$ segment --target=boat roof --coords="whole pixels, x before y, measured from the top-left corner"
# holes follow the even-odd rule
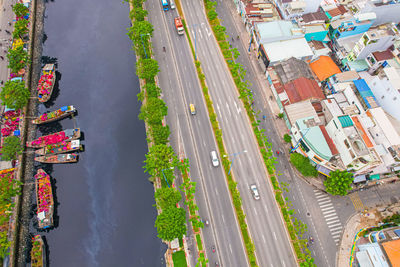
[[[46,64],[43,68],[43,70],[49,71],[53,69],[54,69],[54,64]]]

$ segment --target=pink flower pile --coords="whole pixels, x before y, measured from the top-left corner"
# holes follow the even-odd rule
[[[70,137],[66,136],[64,130],[63,132],[57,133],[51,135],[39,137],[39,138],[31,142],[32,147],[33,146],[42,145],[49,145],[59,143],[69,138]]]
[[[49,91],[53,84],[53,82],[52,80],[54,76],[53,74],[43,74],[40,78],[38,84],[37,91],[38,89],[39,94],[43,95],[47,95],[50,94],[50,91]]]
[[[53,197],[52,193],[50,180],[50,176],[40,169],[36,175],[35,174],[35,178],[37,181],[37,194],[38,208],[37,212],[39,213],[45,211],[43,212],[48,212],[49,210],[49,205],[51,205],[53,201]]]
[[[4,117],[5,121],[3,124],[3,126],[1,129],[1,133],[3,137],[5,137],[10,136],[13,132],[19,128],[20,114],[20,110],[16,111],[8,111],[4,113]]]

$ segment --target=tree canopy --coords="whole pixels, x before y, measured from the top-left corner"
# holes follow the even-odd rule
[[[146,172],[153,176],[157,176],[160,175],[163,169],[168,169],[173,166],[173,165],[177,160],[172,147],[162,144],[151,146],[149,151],[146,155],[145,165],[144,167]]]
[[[164,126],[160,123],[158,124],[153,125],[151,130],[152,140],[154,143],[155,144],[166,144],[169,142],[168,137],[169,139],[170,132],[169,125]]]
[[[13,7],[13,11],[17,17],[23,17],[28,14],[29,11],[28,8],[21,3],[16,3]]]
[[[182,199],[181,194],[174,188],[168,187],[164,187],[156,190],[155,195],[157,206],[163,210],[165,210],[170,207],[175,207],[177,203]]]
[[[21,109],[27,104],[30,96],[30,92],[29,91],[25,86],[24,82],[22,81],[7,81],[2,89],[0,93],[0,98],[2,102],[2,104],[10,108],[17,109],[15,110]]]
[[[168,108],[163,100],[158,98],[149,98],[145,105],[144,104],[141,108],[141,113],[139,114],[139,118],[151,124],[155,124],[160,123],[167,114],[168,110]]]
[[[1,155],[2,160],[6,161],[15,160],[18,154],[19,156],[22,152],[22,148],[20,139],[16,136],[9,136],[4,139],[3,147],[1,149],[2,157]]]
[[[159,72],[159,68],[158,63],[157,61],[151,58],[142,58],[138,60],[137,65],[137,71],[136,71],[139,78],[149,80],[154,79],[154,78],[157,74]]]
[[[28,53],[23,48],[23,46],[19,46],[14,49],[9,49],[9,50],[6,56],[7,56],[9,62],[8,69],[9,67],[12,73],[17,73],[22,69],[25,67],[29,60]]]
[[[23,36],[28,33],[28,20],[24,19],[19,19],[15,24],[13,33],[13,37],[14,39],[19,38]]]
[[[186,221],[185,214],[185,210],[181,208],[174,207],[170,207],[160,213],[155,222],[155,226],[158,232],[158,237],[162,239],[167,241],[171,241],[176,238],[181,238],[186,232],[186,227],[185,223]]]
[[[308,158],[298,153],[292,153],[290,156],[290,160],[291,162],[302,175],[309,177],[315,177],[319,174],[313,165],[312,166]]]
[[[350,190],[352,189],[351,185],[353,181],[353,174],[346,171],[335,170],[337,171],[330,172],[330,177],[329,177],[325,180],[324,184],[326,188],[327,192],[333,195],[343,195],[341,196],[347,195]]]

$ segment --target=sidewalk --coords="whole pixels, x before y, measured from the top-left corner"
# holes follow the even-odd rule
[[[337,266],[349,266],[349,263],[351,251],[355,236],[361,227],[360,226],[361,221],[361,217],[360,213],[358,213],[351,216],[344,227],[344,230],[337,255]]]

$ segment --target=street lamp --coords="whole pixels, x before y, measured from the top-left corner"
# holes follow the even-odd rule
[[[142,36],[146,36],[145,35],[149,36],[151,34],[148,33],[146,34],[140,34],[140,36],[142,44],[146,58],[147,58],[147,55],[143,40]]]
[[[175,168],[173,167],[169,167],[171,168],[162,169],[163,176],[169,188],[170,186],[166,177],[164,173],[164,170],[171,169],[172,170]]]
[[[229,175],[234,162],[235,157],[243,153],[247,153],[247,150],[244,150],[236,153],[234,153],[230,156],[233,156],[230,168],[228,172],[228,176]],[[227,155],[222,156],[225,157],[227,157]]]

